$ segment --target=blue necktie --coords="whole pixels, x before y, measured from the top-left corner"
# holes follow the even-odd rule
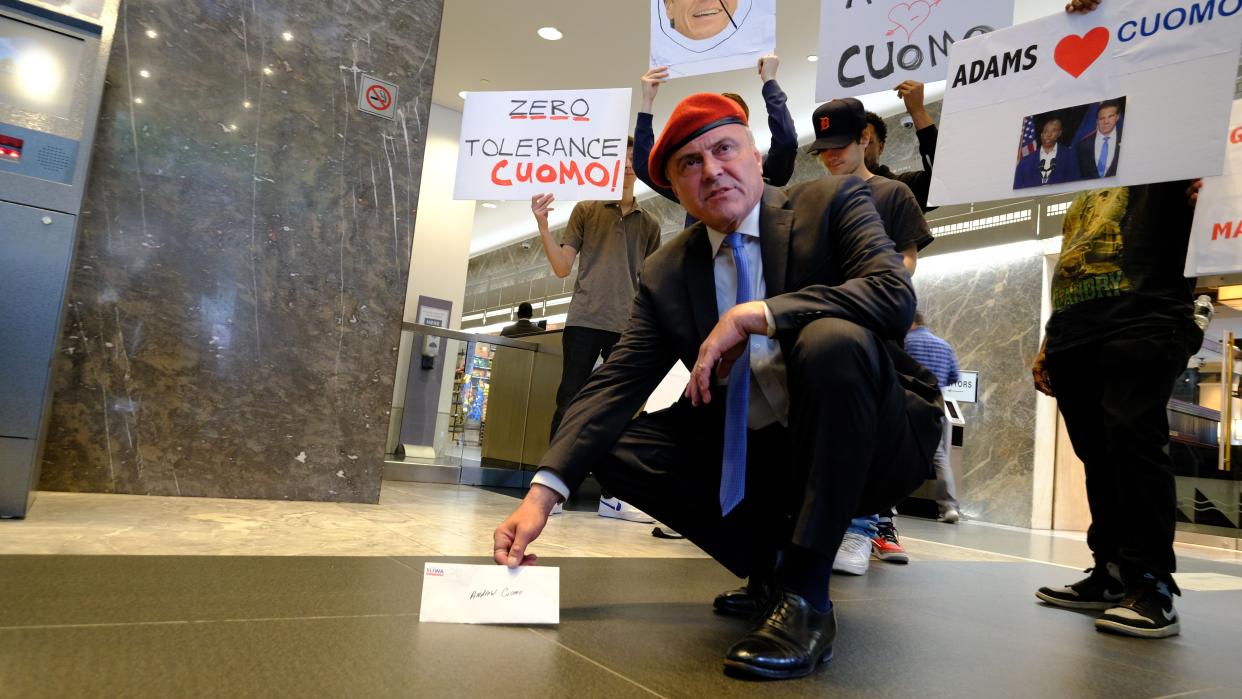
[[[745,349],[730,370],[726,405],[724,443],[721,483],[719,492],[722,516],[729,514],[745,496],[748,406],[750,385],[750,366],[749,337]],[[725,242],[732,250],[737,276],[736,304],[740,304],[751,301],[750,277],[745,257],[743,235],[735,232],[726,236]]]
[[[1097,163],[1097,169],[1100,177],[1105,177],[1107,170],[1107,161],[1109,136],[1104,136]]]

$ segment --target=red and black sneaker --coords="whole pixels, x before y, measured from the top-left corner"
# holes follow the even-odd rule
[[[872,553],[879,560],[891,563],[904,564],[909,563],[909,556],[900,543],[895,525],[890,521],[881,521],[876,524],[877,533],[872,539]]]

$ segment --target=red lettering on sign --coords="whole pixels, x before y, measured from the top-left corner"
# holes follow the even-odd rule
[[[562,183],[576,180],[579,185],[583,184],[583,176],[580,170],[577,162],[571,161],[567,163],[565,162],[560,162],[560,179]]]
[[[1234,236],[1234,224],[1231,220],[1226,222],[1213,224],[1212,240],[1216,240],[1219,236],[1228,239]],[[1241,228],[1238,232],[1242,232]]]
[[[1239,126],[1232,131],[1230,137],[1230,142],[1233,144],[1242,144],[1242,126]]]
[[[1056,47],[1054,53],[1054,60],[1058,66],[1075,78],[1080,77],[1104,52],[1109,42],[1110,34],[1105,27],[1096,27],[1082,36],[1071,34],[1063,38]]]
[[[593,161],[584,165],[580,162],[571,160],[540,164],[519,161],[513,164],[509,159],[502,159],[497,161],[491,171],[491,182],[498,186],[506,187],[537,182],[544,184],[576,184],[580,186],[588,183],[593,186],[602,188],[611,186],[614,192],[621,183],[624,172],[620,160],[615,163],[612,172],[602,163]]]
[[[498,176],[499,171],[507,165],[509,161],[506,159],[502,159],[496,163],[492,170],[491,177],[492,183],[498,186],[512,186],[513,184],[512,180],[500,179]]]
[[[609,181],[609,174],[606,167],[597,162],[592,162],[586,167],[585,176],[588,182],[595,186],[602,187],[607,185]],[[592,175],[594,174],[598,175],[598,179]]]

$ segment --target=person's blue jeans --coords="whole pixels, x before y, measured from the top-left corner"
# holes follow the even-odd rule
[[[875,537],[878,533],[877,525],[879,520],[878,514],[865,517],[860,517],[852,519],[847,531],[863,535],[869,539]]]

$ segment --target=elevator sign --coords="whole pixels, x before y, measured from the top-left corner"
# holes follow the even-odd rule
[[[943,393],[946,399],[953,399],[961,403],[977,403],[979,372],[975,371],[959,371],[959,382],[943,388]]]
[[[393,84],[363,73],[359,88],[358,110],[389,119],[395,119],[395,105],[397,101],[398,87]]]

